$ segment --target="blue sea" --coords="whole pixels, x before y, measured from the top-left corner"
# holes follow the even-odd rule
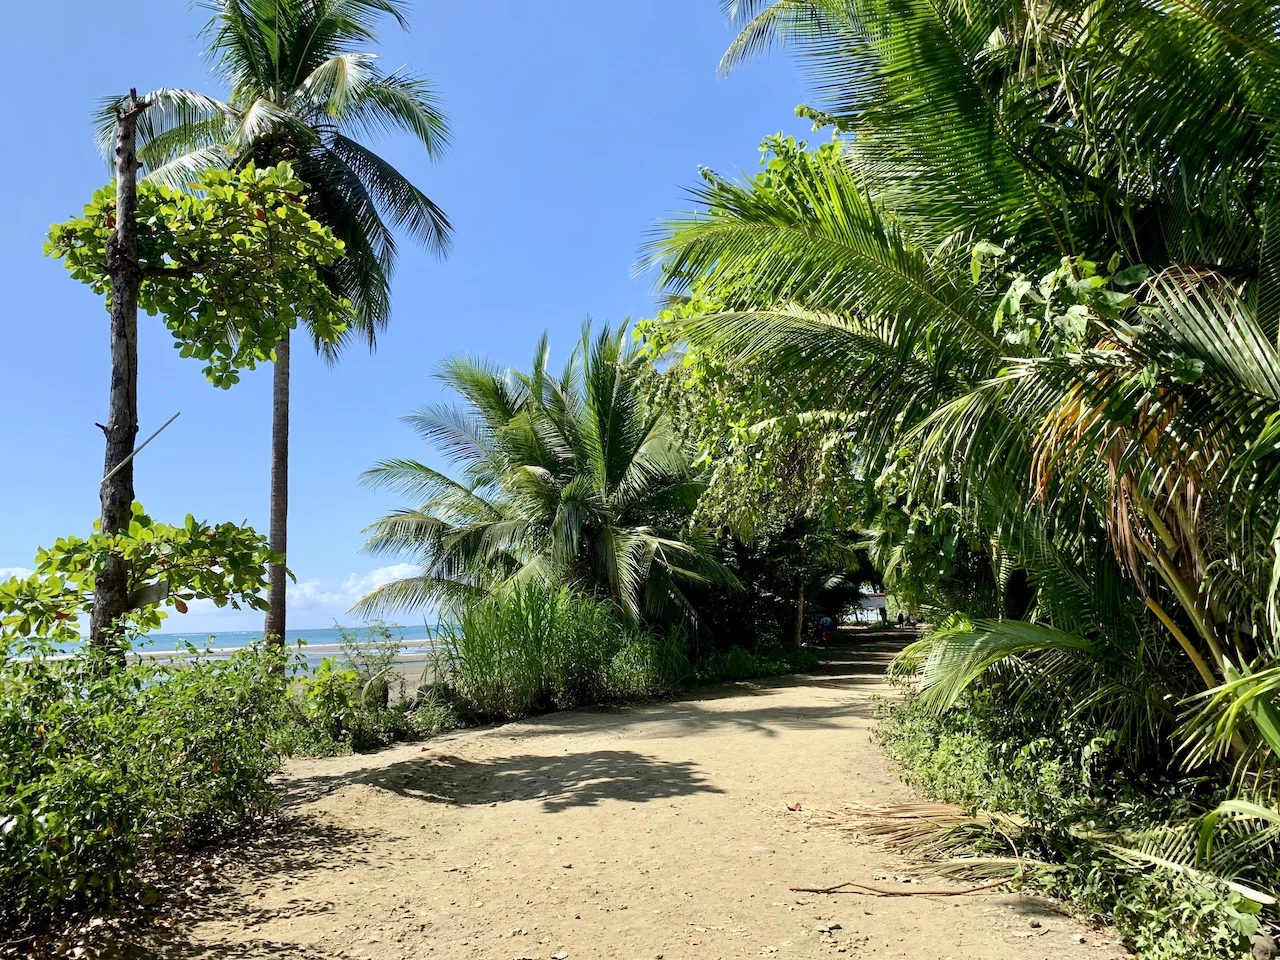
[[[224,654],[261,642],[262,631],[231,631],[212,633],[186,632],[161,632],[150,634],[136,642],[133,648],[135,653],[157,655],[186,649],[187,644],[194,645],[197,649],[210,651],[213,655]],[[334,628],[286,630],[286,644],[291,647],[300,643],[309,667],[313,669],[326,657],[341,656],[343,639],[363,644],[384,640],[380,632],[376,634],[369,628],[352,628],[342,630]],[[401,660],[407,662],[426,662],[435,646],[440,627],[424,625],[415,626],[388,626],[393,639],[401,644]]]

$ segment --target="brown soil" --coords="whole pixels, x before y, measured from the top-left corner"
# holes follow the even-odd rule
[[[827,896],[790,893],[789,886],[828,886],[848,879],[902,889],[909,874],[929,890],[949,884],[878,844],[820,825],[824,809],[916,799],[871,736],[876,698],[887,693],[881,671],[899,642],[869,637],[840,646],[818,675],[726,687],[681,701],[563,713],[362,756],[292,763],[287,772],[287,811],[297,818],[289,831],[237,859],[215,893],[197,905],[199,920],[174,932],[157,951],[170,957],[433,958],[484,960],[787,958],[849,957],[972,958],[1108,958],[1124,954],[1110,935],[1063,916],[1043,901],[998,891],[962,896],[877,897],[853,892]]]

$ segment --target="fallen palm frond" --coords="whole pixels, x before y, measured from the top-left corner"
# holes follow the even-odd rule
[[[1063,831],[1074,841],[1087,844],[1100,857],[1107,856],[1129,866],[1155,867],[1205,885],[1219,884],[1253,902],[1271,907],[1278,897],[1245,882],[1250,865],[1273,856],[1280,837],[1280,815],[1271,809],[1231,800],[1205,816],[1133,830],[1113,830],[1093,824],[1066,824]],[[1021,853],[1021,838],[1035,830],[1026,818],[1010,814],[970,811],[948,803],[912,803],[850,808],[829,814],[818,823],[883,841],[890,846],[941,860],[935,867],[943,873],[966,877],[1003,877],[1001,883],[1010,882],[1018,873],[1053,871],[1060,865]],[[1012,848],[1013,856],[956,855],[961,851],[992,846],[992,842]],[[1225,843],[1213,839],[1224,826],[1232,830]]]
[[[855,832],[883,841],[892,846],[935,857],[947,856],[971,846],[978,835],[998,837],[1018,854],[1017,838],[1027,826],[1027,821],[1019,816],[999,813],[973,812],[951,804],[935,803],[909,803],[866,807],[853,807],[828,815],[822,825]],[[980,861],[970,860],[976,866]]]

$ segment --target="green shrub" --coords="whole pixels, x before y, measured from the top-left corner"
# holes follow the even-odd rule
[[[301,677],[284,704],[284,719],[273,737],[276,748],[284,755],[328,756],[376,749],[401,741],[418,739],[458,726],[458,718],[433,684],[420,684],[412,689],[405,675],[396,667],[401,641],[388,626],[379,622],[367,628],[372,640],[358,640],[355,635],[339,630],[343,656],[325,658],[314,671]]]
[[[903,764],[905,779],[931,798],[974,810],[1020,814],[1028,824],[1017,837],[1017,851],[1027,865],[1021,883],[1069,903],[1080,913],[1105,919],[1122,932],[1130,946],[1145,960],[1226,960],[1248,955],[1248,937],[1257,928],[1256,906],[1222,884],[1152,868],[1151,864],[1115,856],[1092,837],[1129,834],[1189,821],[1217,802],[1200,781],[1167,779],[1156,771],[1128,768],[1112,746],[1121,740],[1106,731],[1090,730],[1067,717],[1044,717],[995,686],[969,693],[956,708],[940,716],[910,697],[890,708],[877,732],[889,752]],[[1010,840],[994,832],[966,834],[969,852],[1007,857]]]
[[[452,628],[442,633],[439,657],[434,669],[458,712],[473,720],[505,719],[610,700],[650,696],[676,689],[688,671],[682,644],[673,638],[661,639],[622,627],[607,604],[563,587],[555,588],[535,583],[520,587],[497,599],[466,605]]]
[[[817,655],[809,648],[799,648],[794,646],[768,645],[754,651],[739,646],[704,657],[695,664],[694,673],[695,682],[702,684],[724,683],[778,676],[792,673],[812,671],[817,668],[819,661]]]
[[[613,698],[622,700],[671,695],[689,683],[692,677],[692,669],[688,659],[685,640],[679,632],[673,631],[661,636],[640,635],[627,637],[621,648],[611,657],[606,669],[607,687]]]
[[[372,709],[387,708],[393,700],[398,703],[406,700],[406,678],[396,667],[401,650],[402,635],[398,635],[382,621],[377,621],[366,627],[364,639],[342,628],[338,629],[344,664],[356,672],[360,686],[360,701]]]
[[[139,869],[179,849],[204,844],[256,821],[271,809],[275,798],[268,779],[279,765],[271,743],[287,681],[282,654],[249,649],[224,660],[209,659],[190,649],[187,661],[167,666],[144,660],[109,670],[98,654],[83,650],[62,660],[48,644],[17,642],[0,653],[0,929],[40,929],[78,910],[105,907],[128,895],[139,883]]]
[[[1037,729],[1037,720],[1002,706],[989,690],[970,693],[962,708],[939,715],[910,700],[890,712],[877,733],[890,753],[904,764],[905,780],[932,798],[970,808],[980,807],[991,812],[1016,812],[1042,824],[1077,818],[1099,808],[1109,782],[1095,777],[1103,758],[1097,754],[1105,738],[1090,738],[1083,729],[1064,722],[1053,732]]]

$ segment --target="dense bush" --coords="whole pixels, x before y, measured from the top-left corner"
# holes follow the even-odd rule
[[[0,929],[36,929],[77,910],[104,907],[126,895],[140,882],[139,869],[179,849],[207,843],[258,819],[270,810],[275,799],[268,778],[279,766],[270,745],[287,679],[281,654],[248,649],[222,661],[193,655],[184,663],[168,666],[146,660],[108,669],[97,653],[84,652],[61,658],[48,645],[18,643],[0,652]]]
[[[754,651],[739,646],[701,658],[693,665],[694,682],[701,684],[712,684],[764,678],[800,672],[809,672],[817,668],[819,660],[812,648],[773,644],[760,646]]]
[[[555,588],[536,583],[522,586],[496,599],[473,603],[463,608],[452,628],[442,632],[436,680],[461,712],[471,720],[511,718],[555,708],[566,708],[608,700],[657,695],[677,688],[690,673],[682,644],[676,637],[662,638],[623,627],[609,605],[563,587]]]
[[[903,763],[906,779],[929,796],[976,811],[1016,814],[1021,825],[1014,839],[1025,883],[1115,925],[1141,957],[1153,960],[1224,960],[1249,955],[1249,936],[1257,929],[1257,905],[1204,874],[1152,869],[1152,863],[1117,852],[1135,837],[1172,834],[1176,824],[1194,822],[1196,810],[1210,809],[1217,800],[1204,782],[1168,779],[1153,760],[1150,769],[1135,769],[1113,751],[1114,736],[1061,716],[1050,717],[1014,702],[1006,693],[990,688],[967,695],[955,710],[939,715],[911,697],[890,709],[878,732],[890,753]],[[1009,826],[1003,823],[997,831],[966,830],[962,851],[1006,858],[1010,850]]]
[[[767,645],[757,651],[736,647],[691,660],[685,636],[678,633],[656,634],[622,626],[610,605],[567,589],[530,583],[501,597],[465,606],[453,627],[443,632],[434,684],[429,689],[442,694],[460,715],[470,720],[508,719],[553,709],[664,695],[689,686],[754,679],[814,668],[818,660],[810,650]]]
[[[377,749],[401,741],[419,739],[457,726],[458,718],[436,689],[397,665],[401,639],[386,625],[378,621],[366,629],[364,639],[340,629],[341,656],[326,658],[313,670],[299,676],[282,703],[282,719],[273,736],[273,745],[284,755],[328,756]]]

